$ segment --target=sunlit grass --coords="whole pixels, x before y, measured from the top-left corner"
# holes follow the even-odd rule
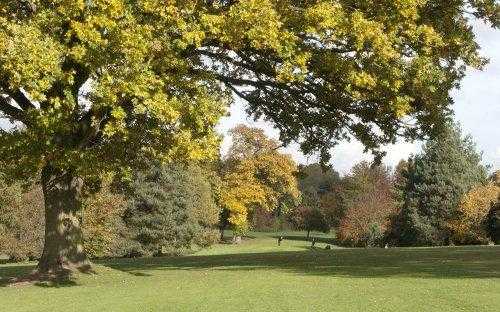
[[[96,262],[96,274],[80,275],[73,280],[65,283],[7,287],[0,287],[0,311],[500,311],[500,247],[490,247],[356,249],[334,248],[330,250],[323,249],[331,237],[323,236],[312,251],[310,247],[311,243],[303,240],[304,233],[254,233],[240,245],[221,244],[189,256],[145,259],[116,259]],[[0,277],[5,278],[25,274],[34,268],[32,264],[0,265]],[[276,235],[284,235],[298,240],[285,239],[278,247]]]

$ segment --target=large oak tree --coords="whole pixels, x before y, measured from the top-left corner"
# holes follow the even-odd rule
[[[467,66],[482,67],[486,62],[480,57],[470,23],[473,18],[479,18],[498,28],[500,22],[498,2],[493,0],[165,0],[3,0],[0,4],[0,112],[15,123],[15,128],[1,132],[0,153],[3,169],[12,169],[10,177],[19,178],[41,175],[45,198],[47,227],[44,252],[39,264],[40,272],[60,271],[63,267],[81,267],[85,261],[78,215],[80,190],[83,181],[99,172],[118,170],[150,156],[168,161],[174,157],[203,159],[214,152],[217,139],[212,130],[228,101],[228,90],[249,102],[248,111],[255,117],[265,116],[279,129],[283,143],[298,141],[305,152],[320,151],[325,161],[331,146],[343,138],[355,137],[376,153],[381,144],[394,142],[399,135],[412,139],[434,134],[450,111],[450,90],[457,86]]]

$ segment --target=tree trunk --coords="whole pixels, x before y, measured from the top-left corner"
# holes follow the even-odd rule
[[[81,201],[82,180],[74,175],[71,170],[65,171],[57,169],[49,165],[42,169],[42,183],[45,205],[45,240],[43,252],[38,264],[38,272],[41,274],[52,274],[57,275],[70,272],[75,270],[86,271],[90,269],[90,264],[87,259],[83,245],[83,237],[79,213],[81,210]]]
[[[310,229],[308,229],[307,232],[307,239],[311,238],[310,237]]]
[[[224,242],[224,233],[225,229],[224,227],[220,227],[220,242]]]

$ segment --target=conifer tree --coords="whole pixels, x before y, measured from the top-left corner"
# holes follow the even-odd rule
[[[447,224],[457,215],[461,198],[474,187],[487,181],[487,173],[485,168],[481,163],[481,156],[478,152],[470,136],[463,137],[460,128],[456,125],[449,125],[440,135],[426,143],[422,152],[409,161],[406,171],[406,184],[404,188],[404,202],[401,212],[402,216],[401,243],[405,245],[443,245],[449,242],[450,235]]]

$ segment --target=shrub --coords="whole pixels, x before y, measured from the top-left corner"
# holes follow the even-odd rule
[[[385,230],[380,224],[376,223],[373,223],[369,226],[368,231],[365,235],[364,241],[367,242],[364,244],[368,247],[381,246],[383,241],[384,235],[384,230]]]
[[[5,254],[13,261],[21,261],[39,258],[43,250],[44,234],[44,216],[43,193],[40,186],[36,185],[25,188],[17,184],[8,186],[0,182],[0,254]],[[84,234],[84,244],[90,257],[106,257],[121,256],[127,254],[130,248],[130,241],[126,237],[126,231],[121,220],[125,205],[123,196],[111,193],[109,187],[105,187],[83,200],[83,221],[82,226]]]
[[[215,203],[210,183],[200,169],[194,166],[186,166],[178,164],[173,164],[165,166],[154,166],[149,170],[137,173],[130,187],[129,201],[124,217],[125,223],[132,232],[133,238],[141,244],[140,253],[147,255],[169,253],[175,254],[184,252],[195,246],[205,247],[215,243],[219,238],[217,227],[219,209]]]
[[[84,245],[88,256],[93,258],[108,257],[118,257],[128,255],[131,251],[131,244],[135,246],[127,235],[127,231],[124,223],[122,219],[126,206],[126,199],[123,195],[112,192],[109,186],[105,185],[101,190],[85,199],[83,203],[83,208],[84,214],[82,227],[84,236]]]
[[[0,254],[4,254],[8,256],[11,261],[22,261],[30,259],[38,259],[43,248],[44,226],[44,222],[43,215],[44,211],[43,204],[43,195],[40,186],[34,186],[24,189],[21,185],[17,184],[8,186],[0,180]]]

